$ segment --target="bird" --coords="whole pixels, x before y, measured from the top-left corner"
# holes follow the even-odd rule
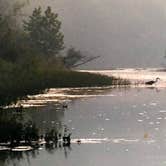
[[[67,103],[65,103],[61,106],[64,108],[68,108],[68,107]]]
[[[160,80],[159,76],[158,78],[157,76],[156,80],[153,80],[145,82],[146,85],[152,85],[158,82],[158,80]]]
[[[79,144],[81,144],[81,140],[79,138],[77,141],[77,144],[81,145]]]

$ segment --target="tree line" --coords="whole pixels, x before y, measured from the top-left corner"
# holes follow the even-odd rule
[[[76,66],[89,61],[92,60],[92,57],[88,57],[84,55],[79,51],[72,47],[68,49],[64,56],[60,53],[65,49],[64,42],[64,36],[61,30],[61,22],[58,18],[58,14],[52,11],[51,7],[47,7],[47,9],[43,12],[40,6],[39,8],[35,8],[31,16],[27,19],[22,21],[22,27],[16,27],[13,22],[16,22],[16,20],[13,20],[13,15],[7,16],[0,15],[0,45],[1,47],[0,58],[9,62],[16,62],[21,59],[22,61],[26,56],[26,58],[31,56],[31,58],[38,57],[44,61],[49,61],[50,59],[55,63],[61,63],[62,67],[68,68],[72,68]],[[17,15],[21,5],[16,9],[18,10],[15,14]]]

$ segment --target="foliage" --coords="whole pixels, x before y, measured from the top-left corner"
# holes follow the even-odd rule
[[[67,52],[66,56],[63,58],[64,65],[68,68],[74,68],[87,63],[97,58],[99,58],[99,56],[89,56],[91,57],[83,55],[83,53],[81,51],[77,50],[73,47],[72,47],[68,49]]]
[[[40,53],[46,56],[52,56],[57,55],[60,51],[64,49],[64,43],[63,39],[64,37],[62,33],[63,32],[60,32],[61,27],[61,23],[58,19],[58,14],[53,13],[51,9],[51,7],[48,7],[44,13],[44,15],[42,15],[42,11],[40,7],[34,9],[32,16],[30,16],[29,21],[24,21],[24,29],[27,33],[29,36],[30,42],[31,42],[33,47],[39,51]]]
[[[64,63],[67,68],[75,67],[73,66],[76,64],[84,58],[84,57],[81,53],[81,52],[76,50],[72,47],[73,48],[68,49],[67,54],[64,58]]]
[[[53,56],[58,54],[63,48],[63,36],[60,31],[61,23],[58,19],[58,15],[52,12],[51,8],[49,6],[43,15],[40,7],[34,10],[32,15],[29,20],[24,23],[25,32],[22,30],[11,26],[9,17],[4,16],[0,16],[0,81],[0,106],[8,105],[15,102],[20,99],[26,97],[27,94],[32,95],[38,93],[42,93],[46,89],[50,88],[63,87],[71,87],[100,86],[116,84],[129,84],[123,80],[117,79],[110,77],[87,73],[82,73],[70,70],[69,68],[72,68],[90,61],[97,57],[89,57],[85,56],[79,51],[73,48],[69,49],[65,57],[59,56]]]
[[[35,124],[32,123],[32,121],[28,121],[28,122],[23,118],[22,114],[10,114],[5,111],[1,111],[0,122],[0,142],[10,142],[10,146],[18,146],[20,143],[20,141],[24,140],[28,143],[35,140],[37,141],[39,137],[39,133],[37,128],[36,128]]]
[[[11,29],[9,24],[8,24],[7,20],[1,17],[0,18],[0,46],[1,50],[0,55],[1,58],[11,61],[14,61],[18,55],[17,53],[18,49],[17,51],[17,46],[18,42],[17,44],[15,36],[16,32],[17,31],[15,31]]]
[[[21,64],[17,65],[8,64],[2,65],[0,73],[1,72],[3,71],[3,73],[0,77],[1,80],[0,85],[0,105],[7,105],[11,103],[11,102],[15,102],[19,99],[25,97],[26,97],[27,94],[32,95],[38,93],[42,93],[45,89],[63,87],[86,87],[99,86],[103,86],[116,85],[114,86],[123,85],[127,85],[130,83],[124,80],[123,80],[96,74],[72,71],[63,69],[64,70],[53,69],[53,67],[43,69],[41,66],[34,61],[34,62],[25,64],[24,63],[22,68],[20,65]],[[8,65],[8,68],[6,69],[6,65]]]

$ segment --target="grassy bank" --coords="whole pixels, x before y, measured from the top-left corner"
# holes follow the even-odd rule
[[[117,86],[122,85],[128,85],[129,81],[112,77],[105,76],[97,74],[93,74],[85,72],[79,72],[70,70],[60,69],[60,70],[48,68],[43,69],[41,69],[35,66],[37,65],[32,66],[32,64],[29,69],[28,66],[21,67],[21,65],[14,65],[14,66],[7,64],[1,64],[0,71],[0,80],[1,78],[0,86],[0,105],[8,105],[20,99],[24,98],[28,95],[34,95],[32,94],[42,93],[45,89],[54,88],[75,87],[85,87],[104,86],[108,86],[113,85]]]

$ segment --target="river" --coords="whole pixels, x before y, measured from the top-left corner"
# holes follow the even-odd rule
[[[166,96],[166,90],[163,86],[143,87],[139,87],[113,88],[109,87],[91,88],[54,89],[52,89],[41,95],[29,96],[29,101],[22,101],[25,107],[24,114],[25,117],[31,119],[40,129],[41,134],[49,128],[55,128],[63,132],[65,126],[71,134],[71,145],[66,147],[61,146],[55,147],[47,147],[43,146],[32,151],[15,153],[17,152],[0,152],[0,166],[54,166],[54,165],[59,166],[101,166],[114,165],[119,166],[123,165],[132,166],[161,166],[166,164],[166,104],[165,100]],[[62,109],[62,107],[65,102],[66,107]]]

